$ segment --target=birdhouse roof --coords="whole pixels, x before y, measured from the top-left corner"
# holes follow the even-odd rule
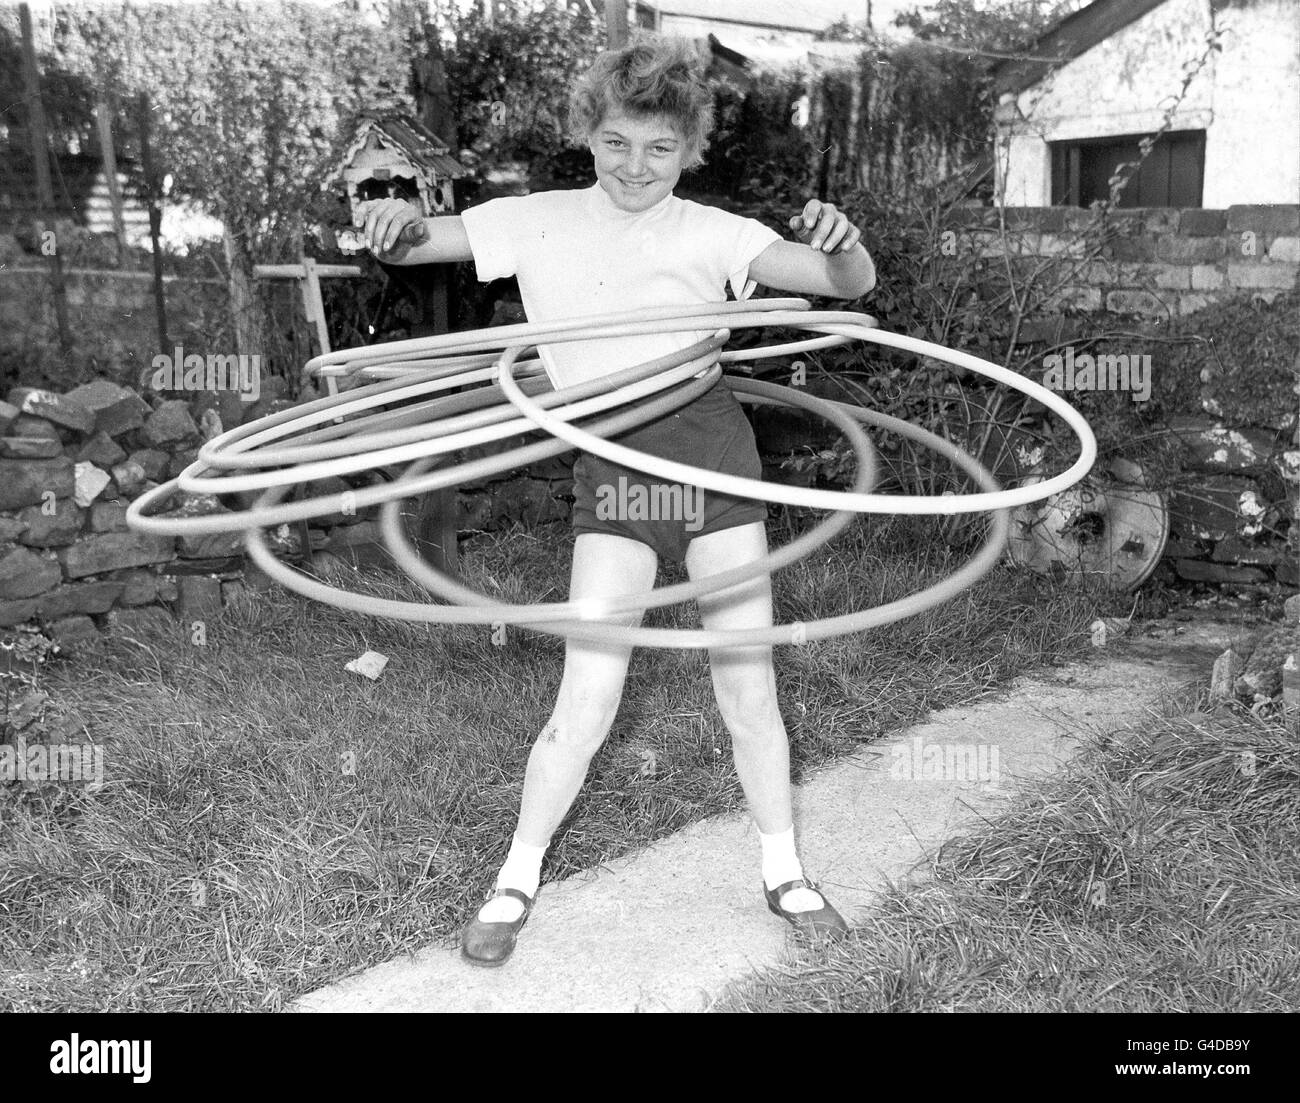
[[[449,147],[439,136],[411,115],[394,113],[360,115],[355,126],[353,137],[333,172],[325,183],[326,187],[332,186],[366,146],[372,136],[387,146],[397,148],[418,168],[434,177],[456,179],[466,176],[466,169],[449,152]]]

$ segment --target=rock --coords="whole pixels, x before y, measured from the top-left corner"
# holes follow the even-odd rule
[[[126,606],[136,606],[150,603],[158,599],[157,582],[159,577],[143,570],[115,571],[114,580],[121,581],[124,588],[118,600],[119,604]]]
[[[1276,435],[1268,430],[1250,428],[1230,429],[1216,423],[1205,417],[1180,415],[1170,418],[1170,432],[1182,445],[1184,455],[1183,466],[1190,470],[1218,473],[1257,469],[1267,466],[1275,448]]]
[[[137,464],[143,471],[147,479],[157,482],[162,481],[168,468],[169,456],[167,452],[155,449],[145,449],[135,451],[128,456],[127,463]]]
[[[84,509],[90,507],[111,481],[110,476],[94,464],[89,462],[82,462],[75,465],[74,484],[74,498],[77,505]]]
[[[241,581],[236,580],[221,583],[221,598],[223,606],[236,605],[250,600],[250,592],[247,586]]]
[[[1276,564],[1282,558],[1282,552],[1277,548],[1266,545],[1257,545],[1236,537],[1231,537],[1215,544],[1211,558],[1217,562],[1234,563],[1246,565],[1269,566]]]
[[[127,505],[117,501],[108,502],[98,501],[92,504],[91,509],[90,527],[93,532],[124,532],[129,530],[126,521]]]
[[[9,431],[9,435],[16,436],[43,437],[56,440],[60,439],[57,427],[51,422],[43,418],[27,415],[20,415],[14,422]]]
[[[1273,671],[1248,671],[1238,678],[1234,688],[1237,695],[1252,701],[1256,696],[1271,698],[1280,693],[1282,682],[1281,669]]]
[[[201,495],[181,494],[179,504],[159,515],[167,517],[188,517],[205,516],[222,513],[228,511],[217,496],[211,495]]]
[[[68,398],[93,411],[95,418],[95,431],[114,437],[133,429],[140,428],[150,411],[148,404],[135,392],[104,379],[100,379],[76,388],[68,393]]]
[[[199,431],[204,443],[221,435],[224,431],[222,420],[216,410],[210,408],[203,411],[198,422]]]
[[[166,478],[171,479],[176,478],[198,458],[198,449],[183,449],[170,456],[166,471]]]
[[[25,545],[37,547],[63,546],[72,543],[81,531],[83,512],[72,500],[62,499],[55,502],[55,509],[48,512],[44,506],[28,506],[18,514],[18,519],[27,525],[26,530],[19,539]]]
[[[133,498],[144,492],[145,484],[148,480],[145,470],[139,463],[129,459],[112,467],[112,476],[120,491],[129,497]]]
[[[221,584],[217,578],[201,575],[192,575],[179,577],[179,596],[177,614],[183,625],[188,627],[196,620],[208,621],[219,617],[222,611]]]
[[[6,433],[19,416],[21,412],[17,407],[7,402],[0,400],[0,433]]]
[[[95,424],[95,413],[75,399],[35,388],[18,386],[9,391],[8,401],[19,408],[23,413],[43,418],[53,423],[84,433],[93,431]]]
[[[12,601],[0,601],[0,627],[9,627],[27,622],[35,617],[37,602],[34,598]]]
[[[99,634],[94,622],[89,616],[79,615],[57,619],[47,627],[51,636],[63,651],[73,653],[82,650],[98,640]]]
[[[240,573],[245,561],[239,556],[225,557],[178,559],[169,564],[167,569],[170,574],[178,577],[200,575],[220,575],[234,577]]]
[[[1300,709],[1300,660],[1300,656],[1293,652],[1288,654],[1282,668],[1282,693],[1284,704],[1288,709]]]
[[[1300,594],[1296,594],[1286,599],[1283,606],[1285,620],[1292,623],[1300,623]]]
[[[131,636],[170,635],[175,631],[175,623],[166,610],[159,606],[150,605],[137,608],[114,610],[107,615],[106,626],[112,633]]]
[[[18,519],[0,516],[0,543],[16,541],[26,528],[26,524]]]
[[[159,446],[193,441],[199,437],[199,430],[190,414],[187,402],[180,400],[162,401],[146,420],[142,430],[142,436],[150,445]]]
[[[249,563],[244,572],[244,581],[251,591],[256,594],[279,590],[279,584],[253,563]],[[319,568],[322,558],[327,556],[350,574],[352,573],[342,561],[336,556],[331,556],[327,552],[315,557],[315,561]]]
[[[37,610],[40,617],[49,620],[76,614],[103,613],[111,609],[125,589],[126,583],[119,581],[102,581],[96,582],[61,585],[37,598]]]
[[[11,437],[0,438],[0,456],[19,459],[46,459],[58,457],[63,453],[63,445],[57,438],[35,437]]]
[[[178,595],[178,588],[174,579],[166,576],[160,576],[144,570],[116,571],[113,576],[115,581],[120,581],[126,586],[118,600],[118,605],[129,606],[137,606],[157,601],[174,602]]]
[[[1169,509],[1171,535],[1216,542],[1235,535],[1251,520],[1244,511],[1243,503],[1256,499],[1260,488],[1253,479],[1238,476],[1212,475],[1185,490],[1175,491],[1171,496]]]
[[[1198,581],[1221,584],[1228,583],[1246,584],[1263,582],[1268,579],[1267,573],[1260,568],[1209,562],[1201,560],[1180,559],[1175,561],[1175,569],[1179,576],[1190,581]]]
[[[100,431],[90,438],[75,457],[80,461],[91,462],[102,468],[110,468],[126,458],[126,453],[108,434]]]
[[[1230,698],[1234,696],[1234,687],[1244,667],[1244,660],[1237,652],[1230,648],[1216,658],[1212,671],[1210,689],[1210,696],[1217,698]]]
[[[47,460],[26,460],[0,459],[0,510],[14,510],[29,505],[41,505],[51,496],[56,499],[74,497],[74,464],[66,457]]]
[[[190,405],[191,415],[199,425],[206,438],[206,433],[214,424],[210,418],[205,429],[204,425],[204,417],[210,411],[224,430],[241,425],[247,404],[242,400],[239,391],[230,388],[216,391],[206,391],[196,394]]]
[[[96,534],[86,538],[59,553],[69,578],[79,578],[121,568],[166,562],[174,556],[174,538],[133,532]]]
[[[56,561],[40,556],[25,548],[16,548],[0,556],[0,599],[8,600],[33,597],[51,589],[61,581],[62,574]]]
[[[241,532],[204,534],[180,537],[179,556],[189,559],[206,559],[230,557],[239,553],[243,545],[243,536]]]

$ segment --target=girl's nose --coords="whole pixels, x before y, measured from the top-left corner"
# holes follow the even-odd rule
[[[643,172],[645,165],[645,161],[644,154],[638,150],[634,149],[629,153],[628,162],[628,167],[631,174],[639,176]]]

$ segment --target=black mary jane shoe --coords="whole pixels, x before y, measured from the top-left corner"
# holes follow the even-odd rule
[[[534,901],[519,889],[504,888],[496,891],[489,900],[504,896],[511,896],[524,904],[524,912],[514,921],[483,922],[476,915],[462,932],[461,950],[463,959],[477,966],[494,967],[503,965],[512,954],[518,934],[527,920]]]
[[[829,940],[841,938],[849,932],[848,925],[813,882],[801,878],[789,881],[770,891],[764,884],[764,894],[771,911],[791,924],[800,934],[815,940]],[[789,911],[781,907],[781,901],[786,893],[799,888],[809,889],[822,898],[823,907],[808,911]]]

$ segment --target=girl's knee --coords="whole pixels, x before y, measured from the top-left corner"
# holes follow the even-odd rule
[[[539,741],[580,749],[588,749],[594,753],[607,736],[617,712],[621,695],[601,694],[585,694],[580,696],[569,696],[559,702],[551,718],[541,734]]]
[[[715,696],[724,724],[737,735],[764,734],[782,725],[775,689],[766,680],[715,678],[714,683]]]

